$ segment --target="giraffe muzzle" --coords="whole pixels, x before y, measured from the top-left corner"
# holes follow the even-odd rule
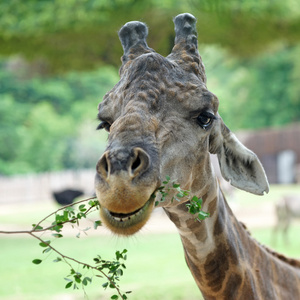
[[[148,220],[153,209],[153,200],[151,197],[144,206],[130,213],[125,214],[121,213],[115,213],[111,211],[104,207],[102,207],[100,212],[101,218],[107,227],[113,232],[120,235],[131,235],[135,233],[141,229]]]
[[[102,156],[97,165],[96,186],[96,194],[99,200],[101,208],[100,213],[103,223],[112,231],[117,234],[124,235],[129,235],[133,234],[142,228],[149,218],[154,206],[154,194],[159,186],[158,174],[151,169],[151,159],[149,154],[141,148],[137,147],[129,151],[123,148],[106,151]]]

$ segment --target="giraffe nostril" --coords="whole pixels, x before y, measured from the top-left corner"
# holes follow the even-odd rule
[[[132,177],[135,177],[144,172],[148,169],[150,164],[150,160],[149,156],[143,149],[139,148],[134,148],[133,151],[134,156],[130,165],[129,170]]]
[[[103,162],[103,166],[106,172],[108,173],[108,164],[106,158]]]
[[[104,153],[100,159],[97,164],[97,172],[103,179],[108,180],[111,174],[114,174],[119,172],[124,171],[128,172],[129,178],[133,179],[134,178],[143,173],[149,168],[150,162],[150,158],[148,154],[141,148],[137,147],[132,149],[131,153],[123,149],[116,151],[111,150]]]
[[[109,168],[109,163],[107,157],[107,152],[105,152],[100,159],[97,164],[96,171],[97,169],[98,174],[102,175],[104,178],[108,177],[110,166]]]
[[[132,170],[133,171],[139,167],[141,163],[141,160],[139,156],[137,156],[133,163],[131,168]]]

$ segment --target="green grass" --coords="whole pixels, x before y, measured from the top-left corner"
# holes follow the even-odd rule
[[[239,204],[246,208],[249,207],[257,207],[259,210],[259,205],[262,203],[274,203],[279,200],[282,196],[292,194],[300,195],[300,185],[294,185],[296,184],[292,185],[270,185],[270,189],[268,194],[264,194],[263,196],[259,196],[237,189],[235,189],[235,198],[238,199]]]
[[[66,237],[53,242],[58,250],[83,262],[92,263],[92,258],[99,254],[105,259],[113,259],[115,250],[128,249],[128,259],[126,264],[127,268],[120,284],[123,291],[133,291],[129,299],[134,300],[141,299],[158,300],[162,299],[171,300],[187,300],[202,299],[185,262],[181,243],[178,234],[163,234],[153,235],[149,234],[135,238],[123,239],[110,236],[94,236],[79,238]],[[58,299],[69,292],[76,299],[85,299],[82,290],[65,290],[64,286],[67,282],[63,278],[67,276],[70,269],[63,263],[52,263],[56,255],[42,254],[42,248],[38,246],[38,242],[32,238],[14,238],[8,237],[0,239],[0,267],[0,298],[7,300],[33,300],[42,299],[47,300]],[[285,245],[280,238],[275,249],[288,255],[299,256],[300,243],[299,239],[291,239],[290,245]],[[102,282],[95,278],[94,283],[86,289],[89,299],[109,299],[110,293],[104,293],[101,286]],[[253,236],[262,243],[272,246],[271,229],[263,229],[253,231]],[[298,237],[300,226],[292,226],[290,236]],[[36,258],[44,259],[40,265],[34,265],[31,261]]]
[[[118,238],[112,235],[90,236],[78,238],[74,237],[78,231],[74,230],[66,237],[53,241],[55,247],[65,254],[87,263],[92,263],[92,258],[99,254],[105,259],[113,259],[116,250],[128,249],[128,259],[126,263],[127,268],[120,283],[122,291],[133,291],[128,300],[162,300],[190,300],[201,299],[201,295],[185,263],[182,246],[178,234],[155,234],[139,235],[126,239]],[[25,236],[2,236],[0,238],[0,299],[7,300],[61,300],[66,295],[72,297],[67,299],[84,299],[84,293],[80,290],[67,290],[63,287],[68,283],[63,278],[69,274],[69,267],[63,263],[52,263],[56,255],[42,254],[42,248],[38,246],[38,240]],[[0,210],[0,230],[13,225],[26,229],[57,208],[54,204],[46,203],[47,204],[35,205],[13,206],[7,211]],[[299,234],[300,226],[299,222],[294,222],[289,232],[290,243],[286,244],[280,235],[275,242],[272,238],[272,228],[251,229],[252,234],[259,242],[272,248],[288,256],[300,258],[300,238]],[[282,194],[299,192],[299,186],[272,186],[269,194],[264,197],[254,196],[248,193],[238,192],[236,198],[239,199],[239,204],[246,208],[256,207],[258,211],[263,201],[274,203]],[[109,300],[112,293],[103,292],[101,285],[103,281],[94,278],[93,284],[87,287],[86,291],[90,300]],[[39,265],[33,265],[32,260],[39,257],[44,261]],[[92,217],[97,219],[97,214]]]
[[[140,299],[199,299],[200,294],[185,263],[182,247],[178,235],[174,234],[165,234],[163,235],[149,235],[134,239],[118,239],[106,236],[102,236],[83,238],[65,238],[54,241],[57,249],[75,258],[88,263],[92,263],[92,258],[99,254],[105,259],[112,259],[116,250],[128,249],[128,257],[125,274],[121,282],[122,291],[134,291],[130,296],[131,300]],[[77,299],[84,299],[82,291],[65,290],[64,287],[67,282],[63,279],[68,274],[69,268],[63,263],[52,263],[56,255],[41,254],[43,249],[38,246],[38,242],[30,238],[1,238],[0,263],[1,267],[0,276],[0,298],[5,300],[12,299],[26,299],[30,300],[41,299],[52,299],[56,296],[71,293]],[[110,293],[103,293],[100,280],[94,279],[95,283],[86,289],[90,299],[109,299]],[[35,258],[47,258],[39,265],[35,265],[30,262]]]
[[[300,237],[299,233],[300,229],[300,224],[295,222],[294,222],[289,229],[288,234],[289,239],[288,240],[288,244],[281,234],[274,236],[272,228],[267,228],[253,229],[251,233],[254,238],[264,245],[277,251],[278,252],[290,257],[294,257],[295,258],[300,259]]]

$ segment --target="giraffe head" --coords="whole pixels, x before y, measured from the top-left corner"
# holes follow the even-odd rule
[[[119,35],[124,51],[120,73],[120,80],[111,91],[107,93],[98,108],[99,128],[103,128],[110,132],[106,150],[98,162],[95,187],[97,196],[100,202],[102,220],[113,232],[123,235],[130,235],[141,229],[148,219],[154,206],[154,202],[161,196],[156,192],[167,175],[192,193],[200,195],[210,182],[214,180],[210,163],[209,153],[217,153],[223,177],[237,187],[256,194],[262,194],[268,190],[268,183],[262,167],[255,154],[243,146],[224,124],[218,113],[219,99],[207,89],[205,71],[197,47],[196,19],[191,14],[181,14],[174,19],[176,36],[174,47],[170,55],[165,58],[148,47],[146,40],[148,33],[146,25],[140,22],[129,22],[121,28]],[[160,206],[179,205],[176,201],[171,202],[172,192]]]

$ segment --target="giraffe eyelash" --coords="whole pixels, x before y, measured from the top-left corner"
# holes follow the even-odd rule
[[[97,126],[96,130],[100,130],[104,129],[108,132],[110,132],[110,128],[111,124],[105,121],[103,121]]]

